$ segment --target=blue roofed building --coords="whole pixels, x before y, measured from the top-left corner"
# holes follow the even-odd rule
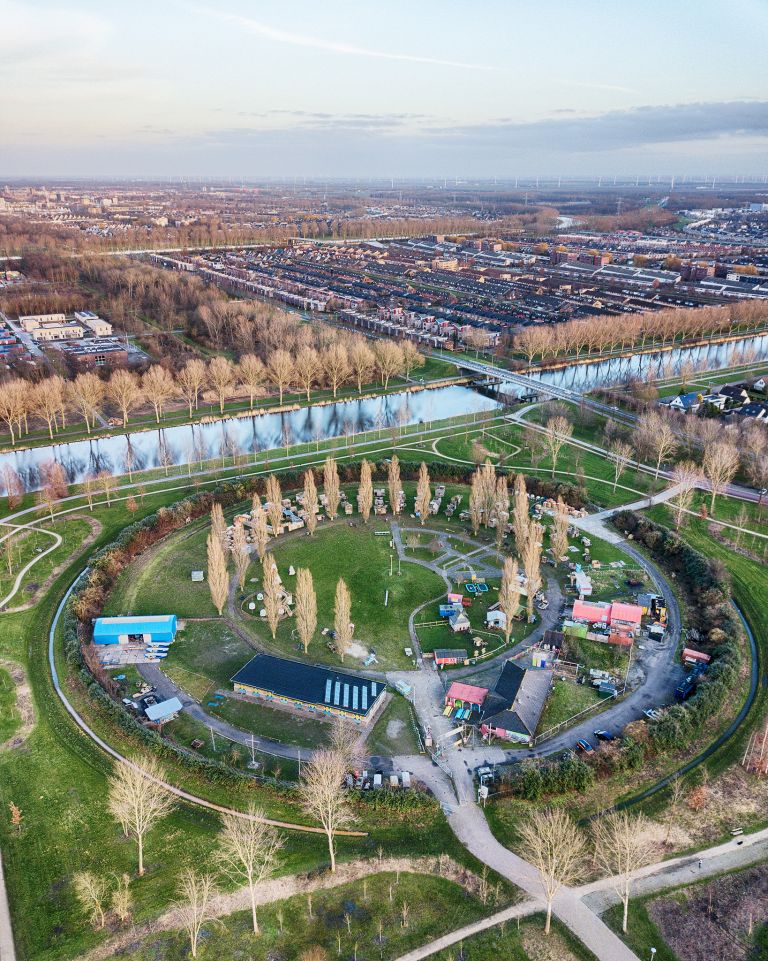
[[[167,654],[169,645],[175,640],[177,629],[177,615],[148,615],[132,617],[128,616],[104,617],[97,618],[94,625],[93,642],[97,645],[129,645],[144,644],[145,654],[148,659],[164,658]]]

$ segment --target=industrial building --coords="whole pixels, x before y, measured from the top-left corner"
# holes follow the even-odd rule
[[[145,659],[154,660],[161,659],[167,656],[169,646],[175,639],[177,631],[177,615],[152,615],[139,617],[123,616],[97,618],[94,625],[93,642],[98,645],[142,646]]]

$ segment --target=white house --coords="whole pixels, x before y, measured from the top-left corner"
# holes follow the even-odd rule
[[[507,621],[507,616],[503,611],[496,609],[498,610],[489,610],[486,614],[486,627],[504,630],[506,629]]]

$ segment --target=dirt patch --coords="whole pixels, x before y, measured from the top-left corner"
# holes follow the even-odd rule
[[[356,641],[352,641],[349,646],[347,653],[350,656],[358,659],[363,660],[368,656],[369,652],[365,646]]]
[[[0,659],[0,666],[8,672],[14,684],[16,692],[16,706],[21,719],[20,727],[10,739],[0,745],[0,749],[16,749],[22,746],[33,729],[35,724],[35,712],[31,689],[24,669],[14,661],[4,659]]]
[[[393,719],[387,722],[386,733],[388,738],[394,739],[398,737],[405,728],[405,723],[401,720],[397,719]]]
[[[530,961],[578,961],[577,956],[570,950],[563,937],[558,931],[554,930],[544,939],[541,929],[526,926],[521,938],[523,947]]]
[[[768,866],[759,866],[683,890],[672,897],[655,899],[648,904],[649,914],[672,951],[683,961],[744,961],[749,957],[753,934],[768,914]]]

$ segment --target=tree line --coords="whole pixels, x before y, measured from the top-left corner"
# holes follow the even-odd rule
[[[71,382],[56,374],[32,385],[16,377],[0,383],[0,421],[5,425],[13,445],[30,433],[30,425],[45,425],[51,440],[74,418],[91,433],[104,413],[112,412],[124,427],[128,427],[130,415],[143,407],[150,407],[159,425],[171,406],[186,405],[190,419],[207,396],[223,415],[228,398],[247,398],[249,410],[253,409],[257,398],[270,389],[276,392],[281,405],[287,391],[301,391],[309,404],[314,390],[331,389],[334,399],[342,388],[352,383],[361,395],[364,387],[376,381],[386,390],[392,378],[407,375],[425,363],[424,358],[411,342],[377,341],[371,346],[363,337],[345,338],[335,335],[322,350],[306,345],[293,354],[282,348],[275,349],[263,360],[254,353],[245,353],[237,363],[218,355],[207,363],[195,357],[177,372],[159,364],[151,365],[142,375],[127,369],[115,369],[106,380],[91,371],[78,374]]]
[[[623,315],[619,324],[615,315],[600,316],[572,320],[557,324],[524,327],[512,336],[510,346],[513,351],[522,355],[530,365],[537,356],[543,361],[571,355],[577,359],[582,355],[634,349],[642,350],[676,343],[682,340],[698,340],[703,338],[740,332],[747,334],[763,327],[767,320],[765,307],[754,301],[742,301],[725,307],[676,308]]]

